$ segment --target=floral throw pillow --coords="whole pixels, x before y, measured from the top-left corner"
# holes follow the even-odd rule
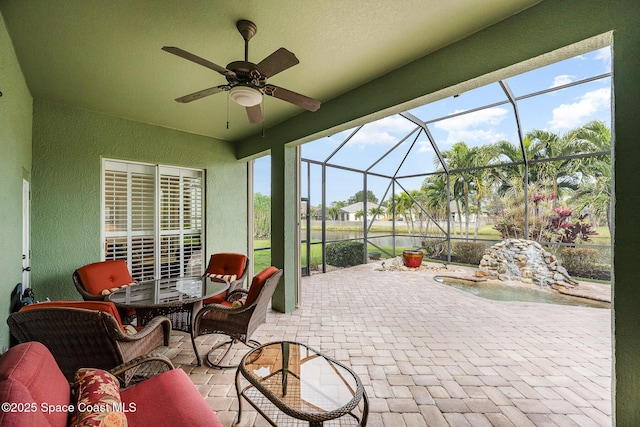
[[[73,389],[76,402],[70,423],[70,427],[127,427],[128,425],[120,397],[120,388],[118,380],[108,372],[100,369],[82,368],[75,373]]]

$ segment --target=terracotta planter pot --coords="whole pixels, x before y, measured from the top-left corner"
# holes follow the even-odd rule
[[[423,252],[419,250],[404,250],[403,253],[403,261],[405,266],[411,268],[416,268],[420,267],[423,259]]]

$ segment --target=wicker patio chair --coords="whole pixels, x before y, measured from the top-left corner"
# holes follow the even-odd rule
[[[168,346],[171,327],[170,320],[162,316],[157,317],[134,334],[125,333],[112,302],[92,302],[72,301],[70,302],[45,302],[23,307],[20,312],[12,313],[7,320],[10,331],[20,342],[35,341],[41,342],[50,350],[67,379],[72,382],[74,373],[81,367],[92,367],[108,370],[127,362],[141,358],[152,363],[146,364],[146,369],[154,374],[161,370],[173,369],[172,363],[163,355],[151,353],[161,346]],[[110,310],[77,308],[88,305],[111,305]],[[125,384],[135,375],[146,375],[139,370],[126,372]]]
[[[209,365],[220,369],[237,367],[237,364],[223,364],[233,345],[240,342],[250,347],[260,345],[257,341],[249,339],[255,330],[266,321],[267,308],[282,275],[283,271],[274,267],[268,267],[254,277],[249,290],[237,289],[228,293],[226,300],[221,303],[204,306],[196,315],[194,322],[193,338],[208,334],[223,334],[229,336],[230,340],[226,341],[211,348],[206,357]],[[222,355],[215,355],[222,352]]]
[[[227,294],[232,291],[242,287],[247,276],[249,260],[245,254],[225,252],[223,253],[215,253],[211,255],[205,274],[213,280],[230,283],[227,292],[208,299],[204,300],[204,304],[213,304],[225,301]]]
[[[103,291],[107,291],[134,283],[125,260],[107,260],[89,264],[75,270],[72,276],[75,286],[85,301],[100,301],[104,300]]]

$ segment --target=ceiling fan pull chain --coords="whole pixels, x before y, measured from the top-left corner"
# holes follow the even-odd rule
[[[265,123],[264,118],[261,123],[262,127],[261,133],[261,137],[265,138]],[[265,104],[265,100],[263,96],[261,108],[262,107],[263,118],[266,117],[265,112],[266,114]]]
[[[226,128],[228,131],[229,127],[229,96],[227,96],[226,103]]]

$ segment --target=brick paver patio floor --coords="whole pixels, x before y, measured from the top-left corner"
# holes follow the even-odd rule
[[[377,271],[379,264],[373,263],[352,268],[303,278],[301,304],[296,311],[286,314],[269,312],[267,322],[252,337],[263,343],[284,339],[302,342],[350,366],[361,377],[370,400],[369,426],[517,426],[611,426],[611,319],[609,309],[487,300],[433,281],[434,272],[403,272]],[[176,365],[185,370],[226,426],[234,425],[238,406],[234,383],[235,369],[220,370],[196,366],[190,340],[185,334],[174,333],[170,347],[166,351]],[[266,421],[246,404],[241,426],[267,426]],[[220,336],[207,336],[196,339],[199,350],[203,355]]]

